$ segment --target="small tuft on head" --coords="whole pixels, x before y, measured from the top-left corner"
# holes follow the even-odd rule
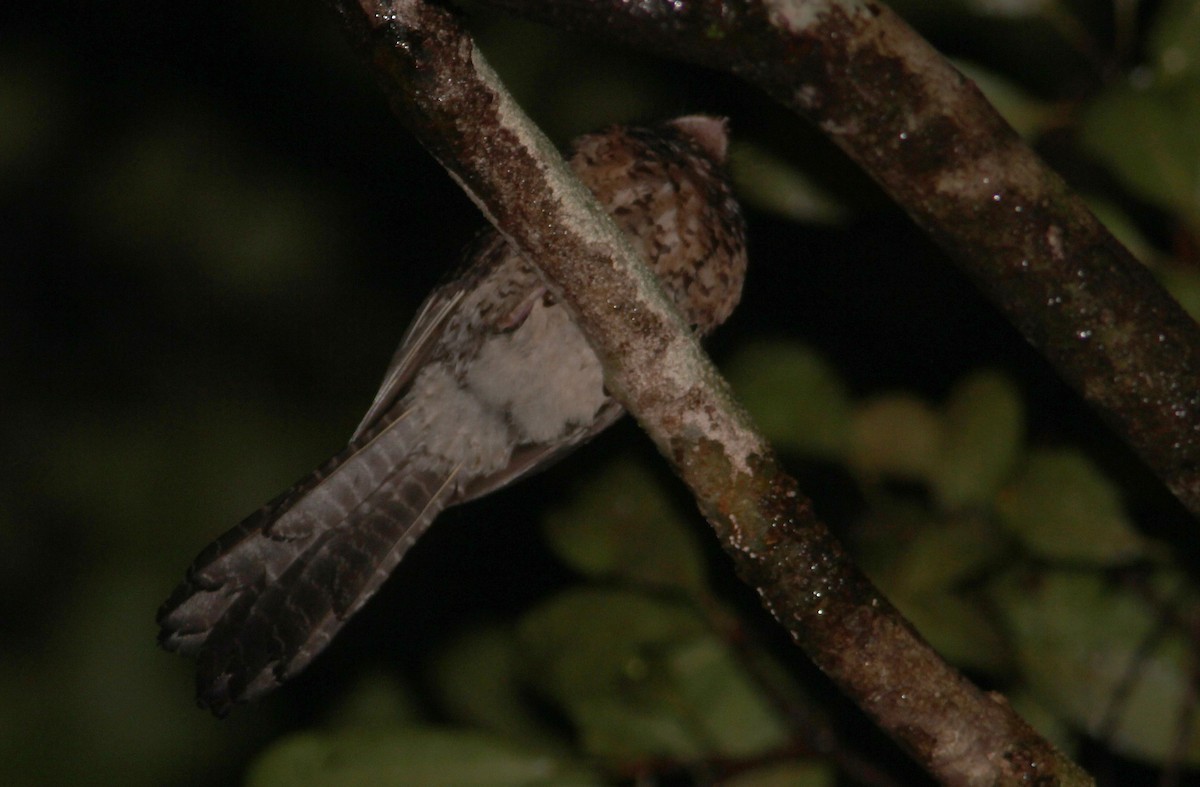
[[[725,163],[727,155],[729,138],[728,131],[728,119],[703,115],[688,115],[668,121],[666,125],[670,126],[687,136],[719,164]]]

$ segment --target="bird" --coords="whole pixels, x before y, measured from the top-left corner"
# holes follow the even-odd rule
[[[488,493],[543,468],[613,424],[624,410],[605,388],[600,362],[564,305],[531,262],[494,229],[469,246],[461,267],[427,297],[402,339],[375,398],[344,449],[202,550],[157,614],[160,646],[197,660],[196,703],[221,717],[238,704],[258,699],[300,673],[377,590],[442,510]],[[747,265],[745,224],[729,178],[727,120],[704,115],[690,115],[647,126],[615,126],[574,140],[568,163],[648,264],[694,333],[701,338],[726,320],[740,300]]]

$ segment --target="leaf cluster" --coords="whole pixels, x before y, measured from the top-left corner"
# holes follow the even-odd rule
[[[1044,732],[1065,747],[1074,748],[1081,734],[1098,738],[1126,756],[1151,762],[1200,763],[1200,728],[1188,724],[1199,641],[1193,623],[1200,591],[1185,569],[1173,562],[1166,547],[1143,536],[1126,509],[1121,488],[1077,447],[1027,445],[1021,392],[1005,375],[983,370],[959,380],[942,403],[932,404],[908,393],[893,393],[853,399],[829,366],[813,352],[795,343],[765,342],[744,349],[730,366],[732,384],[775,442],[794,457],[835,463],[853,478],[864,502],[847,529],[859,561],[889,597],[943,655],[990,685],[1003,688]]]

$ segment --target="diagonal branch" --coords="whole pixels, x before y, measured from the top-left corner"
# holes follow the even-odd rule
[[[1080,200],[1021,140],[975,87],[887,7],[873,0],[578,0],[486,0],[493,4],[563,28],[587,31],[668,56],[736,73],[814,123],[869,173],[956,262],[1072,385],[1141,456],[1188,509],[1200,516],[1200,328],[1107,231]]]
[[[355,42],[375,68],[397,114],[464,187],[499,229],[538,263],[548,281],[574,309],[587,337],[604,361],[607,386],[637,419],[690,487],[743,578],[758,589],[767,608],[823,670],[878,723],[939,779],[948,784],[1017,784],[1044,777],[1081,785],[1089,779],[1016,716],[1002,699],[983,693],[944,662],[861,574],[778,465],[769,447],[730,398],[726,387],[640,261],[542,135],[516,107],[453,16],[443,8],[418,0],[332,0]]]

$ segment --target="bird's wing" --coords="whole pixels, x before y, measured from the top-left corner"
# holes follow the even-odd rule
[[[401,397],[412,381],[413,376],[425,362],[443,327],[467,291],[459,282],[450,282],[434,291],[421,307],[402,340],[388,367],[383,381],[372,403],[352,436],[352,440],[360,436],[383,416]]]
[[[424,302],[411,322],[390,362],[382,383],[371,404],[351,439],[357,439],[390,410],[404,395],[417,372],[428,362],[442,335],[447,323],[459,308],[464,297],[480,284],[480,280],[501,264],[505,255],[513,253],[504,239],[494,231],[486,231],[469,246],[465,258],[471,263],[455,270],[445,282],[434,290]]]

